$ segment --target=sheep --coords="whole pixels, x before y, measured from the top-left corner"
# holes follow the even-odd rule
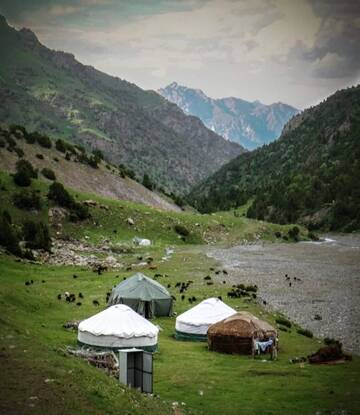
[[[93,300],[93,305],[95,306],[99,306],[100,304],[98,300]]]
[[[205,278],[204,276],[204,280],[211,280],[211,278],[208,274]]]
[[[62,298],[61,294],[58,294],[57,297],[58,300],[61,300]]]
[[[126,269],[126,271],[131,271],[132,269],[131,265],[130,267],[129,265]]]
[[[228,275],[228,272],[225,270],[223,270],[223,274],[226,275]]]
[[[78,276],[74,274],[73,277],[74,279],[78,278]]]
[[[25,283],[26,286],[29,286],[30,284],[29,280],[28,282],[27,280]]]
[[[179,283],[178,281],[175,285],[175,288],[182,286],[181,285],[180,281]]]
[[[83,304],[81,302],[77,302],[76,304],[77,306],[81,306]]]
[[[212,285],[215,284],[211,281],[209,281],[205,284],[210,285]]]
[[[84,298],[82,293],[80,292],[78,295],[79,298]]]
[[[167,288],[171,288],[171,284],[167,284]]]

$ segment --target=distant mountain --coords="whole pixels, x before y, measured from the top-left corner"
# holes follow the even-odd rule
[[[201,90],[188,88],[174,82],[162,89],[159,89],[159,93],[168,100],[178,105],[185,113],[199,117],[207,127],[228,140],[233,142],[237,142],[249,150],[252,150],[264,144],[271,142],[280,136],[283,127],[288,120],[298,112],[296,108],[279,102],[269,105],[265,105],[258,101],[250,102],[237,98],[232,97],[219,99],[212,99],[205,95]]]
[[[274,142],[252,152],[241,155],[223,167],[219,171],[193,190],[189,197],[193,204],[203,212],[231,209],[253,199],[252,204],[248,211],[249,217],[280,223],[301,222],[312,228],[351,231],[360,230],[360,86],[339,91],[317,106],[308,109],[294,117],[285,127],[281,137]]]
[[[223,164],[244,151],[240,145],[228,142],[205,127],[199,119],[186,115],[176,105],[172,104],[153,91],[145,91],[133,84],[105,74],[89,66],[81,65],[72,54],[48,49],[40,43],[34,33],[28,29],[16,30],[8,25],[4,17],[0,17],[0,54],[1,58],[0,73],[0,122],[21,124],[30,130],[37,130],[55,137],[60,137],[83,145],[89,150],[99,148],[113,164],[123,163],[134,170],[140,178],[146,172],[153,182],[169,191],[183,193],[218,169]]]

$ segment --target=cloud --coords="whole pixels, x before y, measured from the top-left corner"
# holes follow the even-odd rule
[[[208,95],[216,97],[231,95],[251,100],[259,99],[268,103],[281,100],[302,107],[354,80],[359,67],[359,2],[344,0],[305,0],[299,1],[275,0],[38,0],[26,2],[18,0],[1,0],[0,9],[16,26],[27,26],[34,30],[45,45],[74,53],[79,60],[106,72],[129,80],[147,89],[156,89],[173,80],[205,91]]]

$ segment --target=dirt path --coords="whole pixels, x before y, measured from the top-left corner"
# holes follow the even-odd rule
[[[207,248],[207,255],[218,260],[231,271],[231,278],[234,283],[244,282],[257,284],[259,288],[259,296],[272,308],[280,311],[304,327],[310,329],[316,336],[339,338],[343,342],[345,349],[356,354],[360,354],[360,235],[329,235],[326,241],[321,243],[273,244],[262,244],[238,246],[229,249]],[[290,278],[286,280],[285,273]]]

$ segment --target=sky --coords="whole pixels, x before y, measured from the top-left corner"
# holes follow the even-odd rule
[[[16,28],[27,27],[33,30],[43,44],[51,48],[73,53],[80,62],[134,83],[145,89],[158,89],[174,81],[182,85],[202,90],[207,95],[214,98],[233,96],[252,101],[257,100],[267,104],[281,101],[301,109],[317,103],[337,90],[360,82],[360,0],[72,0],[0,0],[0,13]]]

